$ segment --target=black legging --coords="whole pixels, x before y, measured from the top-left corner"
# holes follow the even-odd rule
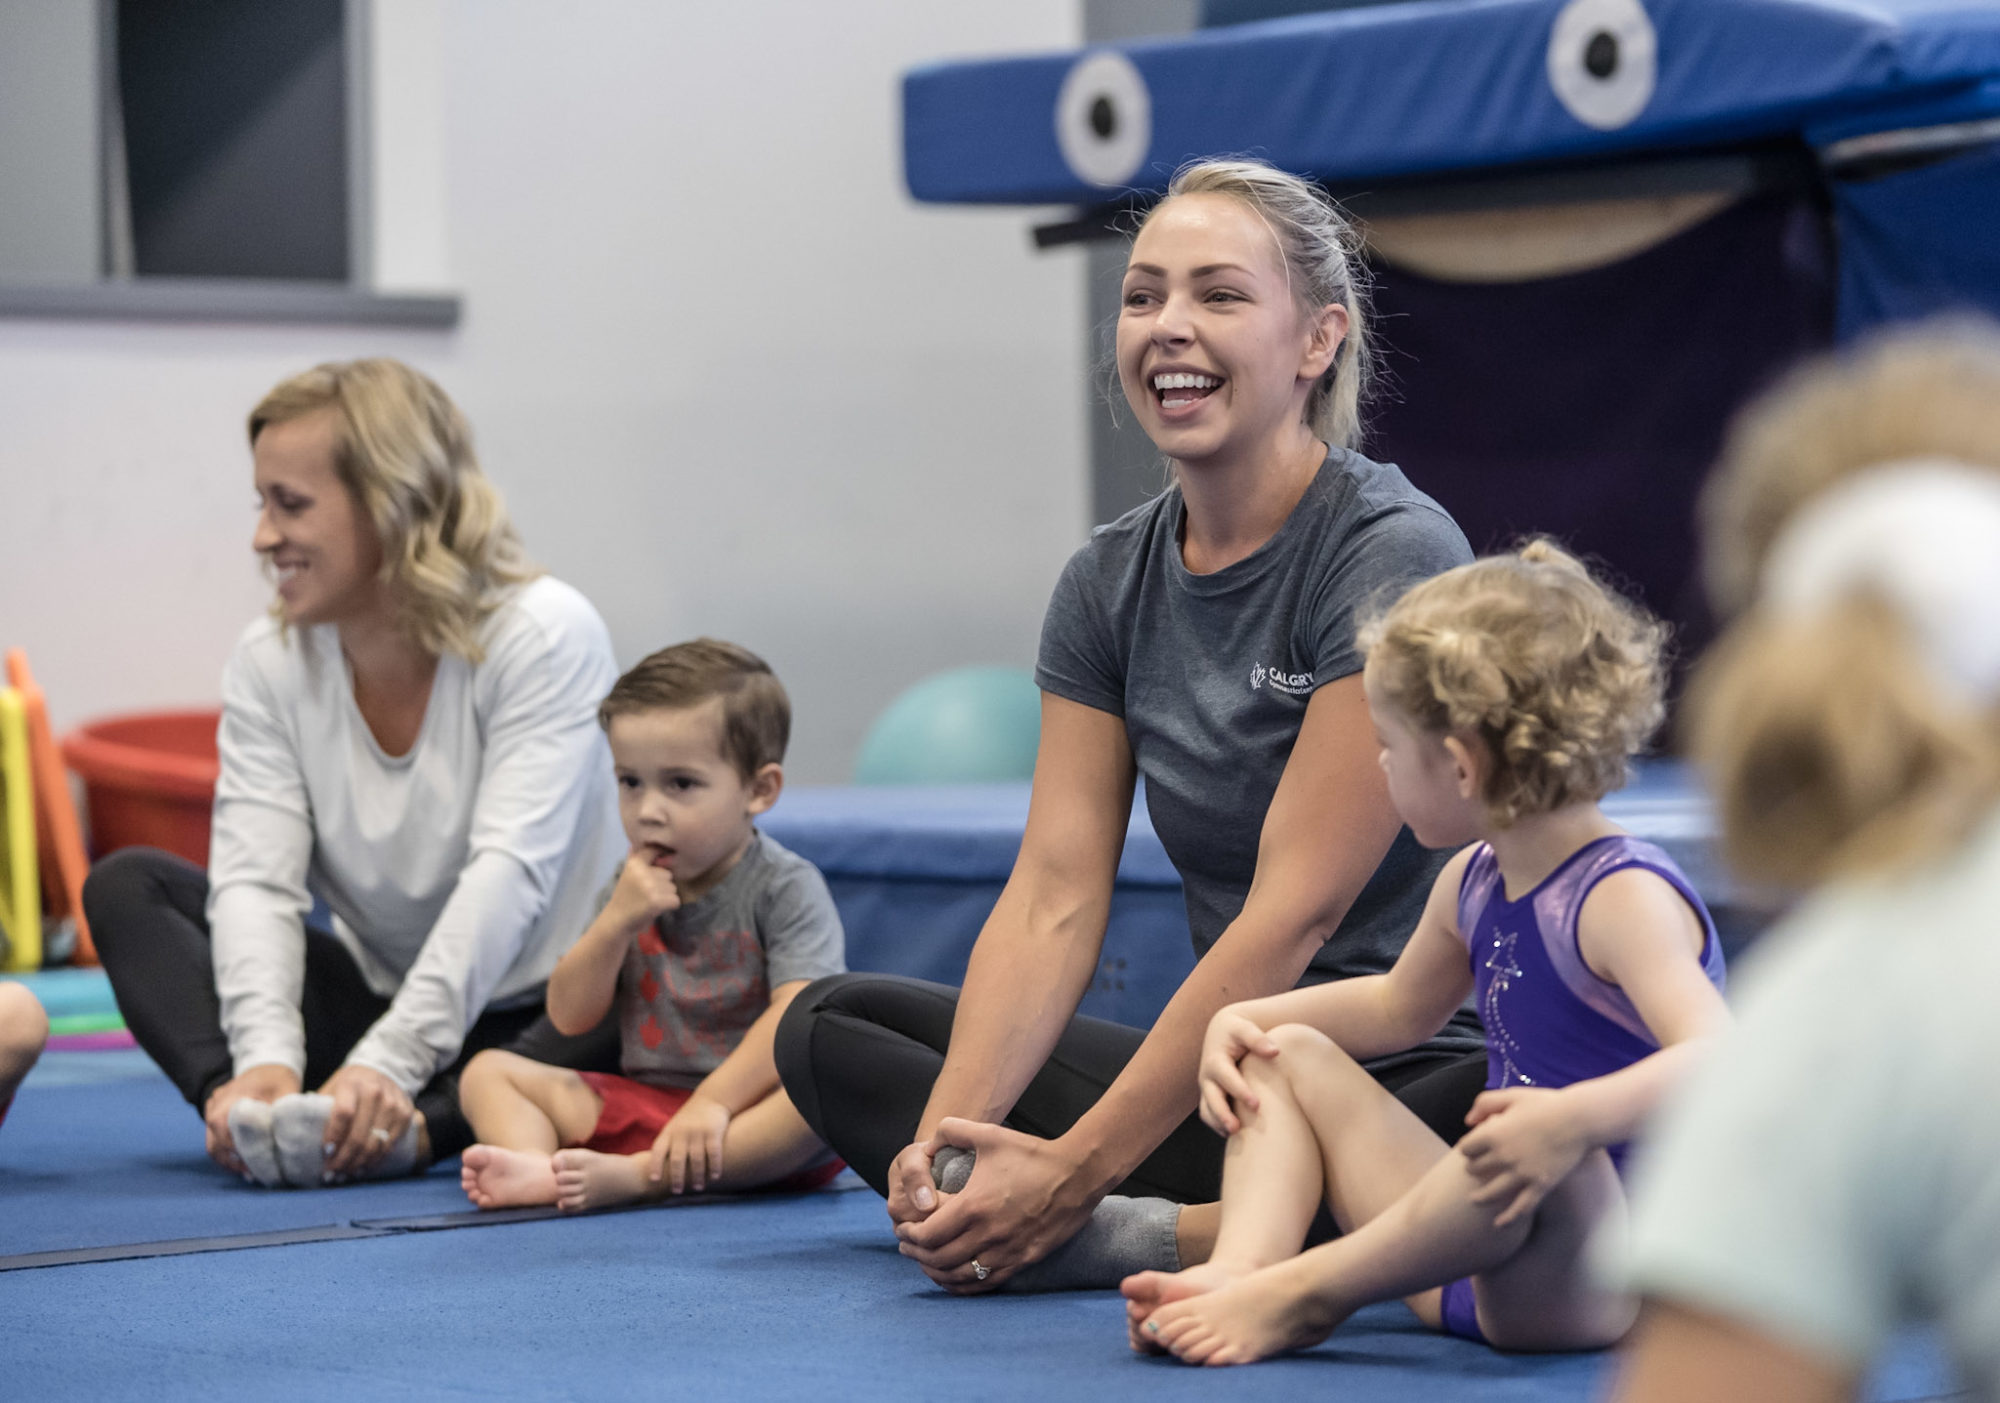
[[[91,868],[83,890],[85,914],[121,1011],[135,1039],[198,1111],[233,1073],[227,1038],[222,1029],[206,911],[208,880],[200,869],[178,857],[149,848],[128,848],[113,854]],[[457,1075],[473,1054],[498,1046],[540,1062],[589,1070],[618,1070],[618,1030],[613,1017],[592,1032],[569,1038],[555,1031],[538,1006],[486,1011],[470,1028],[457,1059],[413,1098],[425,1118],[434,1159],[456,1156],[474,1139],[458,1103]],[[318,1087],[339,1068],[351,1049],[390,1006],[369,987],[347,949],[331,933],[307,926],[304,981],[301,1004],[306,1046],[305,1087]]]
[[[776,1031],[776,1060],[786,1091],[807,1122],[872,1188],[886,1196],[888,1170],[895,1156],[910,1144],[948,1045],[959,990],[926,981],[880,974],[849,974],[820,979],[794,998]],[[1072,1020],[1003,1123],[1043,1139],[1062,1135],[1100,1098],[1147,1036],[1141,1029],[1080,1015]],[[1377,1074],[1377,1079],[1449,1145],[1465,1133],[1464,1116],[1486,1082],[1486,1054],[1439,1052]],[[1125,1180],[1119,1192],[1192,1204],[1219,1198],[1224,1142],[1191,1113]]]

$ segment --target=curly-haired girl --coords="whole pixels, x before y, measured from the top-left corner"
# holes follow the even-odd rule
[[[1535,541],[1515,555],[1484,559],[1421,583],[1363,629],[1364,686],[1393,803],[1420,840],[1432,846],[1469,844],[1442,870],[1416,932],[1390,972],[1226,1006],[1210,1022],[1200,1062],[1200,1114],[1227,1137],[1220,1234],[1209,1262],[1178,1274],[1142,1273],[1124,1282],[1135,1349],[1167,1349],[1190,1363],[1242,1363],[1318,1341],[1361,1305],[1401,1296],[1428,1326],[1509,1349],[1590,1349],[1615,1343],[1634,1321],[1633,1301],[1598,1287],[1583,1264],[1585,1242],[1599,1229],[1623,1227],[1622,1148],[1725,1015],[1720,945],[1698,896],[1663,852],[1620,831],[1597,807],[1661,719],[1663,629],[1551,544]],[[1361,1062],[1419,1043],[1442,1025],[1472,992],[1488,1031],[1488,1084],[1467,1118],[1475,1128],[1451,1149],[1362,1071]],[[1322,1198],[1345,1235],[1299,1253]]]

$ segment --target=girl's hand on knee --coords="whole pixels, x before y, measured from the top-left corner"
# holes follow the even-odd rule
[[[206,1153],[219,1165],[239,1175],[247,1174],[247,1168],[236,1151],[228,1124],[229,1109],[236,1101],[244,1099],[271,1102],[302,1089],[301,1078],[288,1067],[274,1064],[265,1064],[252,1067],[218,1087],[210,1096],[203,1110]]]
[[[1486,1206],[1503,1205],[1493,1225],[1504,1228],[1533,1212],[1546,1196],[1572,1172],[1594,1145],[1568,1110],[1568,1100],[1561,1091],[1527,1086],[1482,1092],[1466,1116],[1473,1128],[1456,1146],[1479,1185],[1471,1194],[1472,1201]]]
[[[664,1177],[670,1192],[677,1195],[687,1191],[703,1192],[720,1179],[723,1168],[723,1139],[732,1115],[720,1102],[696,1095],[680,1108],[655,1139],[648,1167],[648,1178],[657,1184]]]
[[[1227,1006],[1213,1015],[1205,1035],[1198,1071],[1200,1091],[1199,1112],[1204,1122],[1218,1133],[1228,1137],[1241,1128],[1237,1109],[1257,1110],[1259,1103],[1240,1067],[1246,1057],[1276,1058],[1280,1048],[1260,1025]]]

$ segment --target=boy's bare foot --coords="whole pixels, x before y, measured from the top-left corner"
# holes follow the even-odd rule
[[[557,1183],[549,1154],[513,1150],[479,1143],[463,1151],[461,1183],[468,1198],[478,1209],[546,1205],[557,1200]]]
[[[1164,1303],[1154,1311],[1142,1331],[1186,1363],[1213,1365],[1245,1364],[1320,1342],[1340,1323],[1341,1315],[1294,1278],[1288,1262],[1247,1274],[1207,1292]]]
[[[1147,1271],[1126,1277],[1119,1287],[1127,1301],[1128,1333],[1132,1349],[1139,1353],[1166,1353],[1153,1334],[1143,1328],[1153,1312],[1163,1305],[1213,1291],[1246,1273],[1212,1260],[1177,1272]]]
[[[564,1149],[553,1157],[557,1205],[566,1212],[615,1206],[665,1194],[664,1186],[647,1178],[648,1153],[631,1155],[609,1154],[584,1149]]]

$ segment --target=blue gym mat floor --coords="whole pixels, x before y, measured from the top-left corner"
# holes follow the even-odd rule
[[[555,1399],[661,1399],[694,1390],[725,1399],[849,1399],[1228,1400],[1331,1395],[1356,1403],[1467,1400],[1582,1401],[1602,1394],[1606,1357],[1513,1357],[1423,1331],[1398,1304],[1367,1310],[1315,1351],[1246,1370],[1200,1371],[1127,1353],[1114,1292],[959,1300],[935,1290],[896,1253],[879,1200],[849,1175],[822,1193],[424,1231],[398,1221],[465,1212],[453,1161],[418,1179],[313,1192],[268,1192],[229,1179],[202,1156],[199,1122],[138,1052],[49,1053],[22,1091],[0,1134],[0,1392],[7,1399]],[[287,1245],[30,1267],[25,1255],[289,1230]],[[1949,1374],[1929,1342],[1913,1339],[1877,1371],[1870,1397],[1898,1402],[1953,1396]]]

